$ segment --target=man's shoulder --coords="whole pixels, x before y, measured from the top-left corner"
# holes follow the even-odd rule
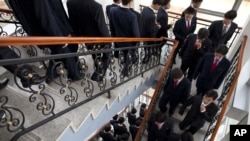
[[[219,24],[223,24],[223,21],[221,20],[216,20],[211,23],[213,24],[217,24],[215,25]]]
[[[232,22],[231,25],[236,29],[238,26],[238,24],[234,22]]]

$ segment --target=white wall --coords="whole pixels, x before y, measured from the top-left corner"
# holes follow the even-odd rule
[[[242,39],[244,35],[247,35],[248,37],[247,44],[246,42],[246,47],[244,51],[243,59],[241,72],[239,77],[235,94],[233,105],[233,107],[238,108],[244,111],[249,112],[250,108],[250,96],[249,98],[250,91],[250,87],[245,83],[249,80],[250,76],[250,58],[249,54],[250,50],[250,31],[248,30],[250,27],[250,15],[248,15],[248,19],[247,17],[244,26],[243,24],[243,29],[239,38],[238,42],[236,43],[235,44],[236,47],[239,46]],[[232,54],[236,51],[234,50],[230,52]],[[231,58],[232,55],[229,54]],[[249,118],[248,122],[248,124],[250,120]]]

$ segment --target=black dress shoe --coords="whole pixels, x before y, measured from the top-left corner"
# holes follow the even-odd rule
[[[45,76],[40,76],[37,74],[33,74],[33,76],[31,80],[31,85],[36,85],[41,83],[45,81],[47,77]]]
[[[5,119],[5,111],[4,110],[0,110],[0,122],[4,117]]]
[[[53,80],[50,78],[46,78],[45,82],[48,84],[50,84]]]
[[[98,74],[95,72],[94,72],[91,77],[91,80],[99,82],[103,81],[103,77],[102,77]]]
[[[143,59],[142,63],[145,64],[147,64],[149,62],[149,58],[147,57],[143,58]]]
[[[28,80],[21,80],[22,84],[23,87],[26,88],[31,86],[32,85],[37,85],[45,81],[47,77],[45,76],[40,76],[37,74],[33,74],[33,76],[30,81],[29,83]]]
[[[0,89],[4,88],[7,84],[8,84],[9,80],[8,78],[4,78],[4,79],[0,81]]]

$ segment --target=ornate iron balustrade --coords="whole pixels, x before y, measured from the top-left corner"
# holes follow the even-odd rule
[[[13,64],[17,64],[21,66],[26,63],[38,62],[63,58],[75,57],[76,56],[80,58],[75,67],[80,69],[79,74],[82,80],[76,81],[80,83],[77,88],[73,84],[74,82],[67,77],[67,71],[64,66],[64,62],[55,62],[53,68],[59,77],[54,79],[53,87],[59,88],[57,94],[63,96],[62,100],[68,107],[62,110],[55,109],[57,108],[55,96],[47,90],[49,86],[43,83],[36,86],[31,86],[25,89],[21,84],[20,86],[18,75],[19,69],[16,70],[14,76],[14,84],[16,84],[19,90],[29,95],[27,100],[30,105],[35,105],[35,109],[44,119],[38,119],[31,125],[26,126],[26,121],[30,119],[28,114],[20,108],[11,106],[11,104],[7,101],[12,98],[4,95],[0,97],[0,109],[3,109],[7,113],[5,118],[0,121],[0,126],[2,130],[6,128],[11,134],[15,134],[11,140],[15,141],[21,136],[55,119],[104,94],[108,94],[109,98],[111,95],[111,91],[117,87],[139,76],[143,77],[143,73],[160,65],[161,50],[160,49],[161,43],[148,45],[143,45],[143,44],[135,46],[123,48],[119,48],[111,49],[109,46],[114,39],[110,38],[99,39],[101,38],[95,38],[97,42],[104,41],[102,43],[94,43],[93,39],[85,39],[84,44],[79,44],[80,49],[78,53],[61,54],[55,55],[50,55],[39,57],[10,59],[2,60],[0,62],[1,66]],[[90,60],[86,56],[100,53],[104,53],[108,54],[108,71],[106,74],[100,73],[99,75],[104,77],[103,81],[96,82],[91,80],[90,75],[95,72],[91,69],[93,64],[90,64]],[[3,46],[7,44],[12,45],[34,45],[37,39],[44,41],[44,39],[28,37],[21,38],[8,37],[0,38],[0,45]],[[42,44],[56,44],[72,43],[72,39],[76,42],[84,42],[76,39],[83,39],[85,38],[76,38],[70,37],[66,39],[62,37],[60,43],[56,40],[52,38],[45,40],[49,43],[39,43]],[[29,82],[34,76],[31,70],[21,70],[21,76]],[[127,59],[129,69],[128,76],[125,76],[121,73],[124,67],[124,62],[125,56]],[[97,57],[92,63],[97,64],[97,68],[102,68],[104,63]],[[93,50],[87,50],[85,44],[90,43],[93,42],[92,45],[98,47]],[[128,51],[127,57],[124,55],[124,51],[133,49],[133,54],[137,57],[136,61],[133,61],[132,52]],[[144,56],[150,54],[148,63],[143,63]],[[100,44],[104,44],[108,46],[108,48],[103,49],[99,48]],[[119,54],[118,58],[115,58],[113,52],[118,50]],[[176,42],[173,40],[168,40],[174,43],[168,44],[169,49]],[[39,74],[44,74],[46,70],[40,70]],[[132,39],[138,42],[144,40],[143,39]],[[149,39],[158,41],[162,39]],[[31,41],[31,42],[24,41],[27,39]],[[18,42],[19,39],[23,43]],[[129,43],[129,38],[126,38],[127,39]],[[122,40],[122,42],[127,42]]]
[[[15,17],[12,10],[2,9],[0,9],[0,24],[1,22],[0,29],[0,36],[27,36],[27,34],[23,29],[21,25],[17,19]],[[50,54],[49,50],[48,48],[40,49],[39,51],[37,47],[33,45],[34,46],[27,46],[25,45],[21,47],[25,48],[24,49],[26,54],[31,57],[38,56],[38,53],[41,49],[41,53],[42,53],[46,55]],[[17,56],[21,56],[23,54],[21,54],[22,52],[20,48],[15,46],[8,46],[12,49],[19,55]],[[7,30],[11,29],[9,28],[5,29],[5,26],[11,26],[9,25],[14,26],[10,28],[14,30],[9,33]]]

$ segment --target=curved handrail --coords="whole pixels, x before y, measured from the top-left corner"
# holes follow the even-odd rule
[[[237,83],[239,74],[240,74],[241,68],[243,57],[244,52],[246,45],[247,40],[247,36],[244,36],[243,39],[241,47],[239,54],[239,58],[236,70],[234,79],[225,100],[222,108],[218,119],[215,126],[213,133],[210,140],[213,141],[214,141],[220,126],[224,117],[228,104],[230,101],[232,96],[233,96]]]
[[[151,42],[158,41],[162,41],[163,39],[163,38],[138,38],[118,37],[75,37],[58,37],[52,36],[54,37],[49,36],[43,37],[45,36],[40,36],[34,37],[36,36],[18,37],[12,37],[6,36],[8,37],[0,37],[0,46],[15,45],[47,45],[66,44],[85,43],[101,43],[120,42],[148,42],[153,41]],[[165,39],[163,40],[174,42],[174,40],[172,39],[164,38]]]
[[[161,74],[161,76],[158,82],[152,98],[150,103],[148,107],[142,122],[141,123],[141,124],[136,136],[135,141],[139,141],[139,138],[140,140],[142,133],[143,135],[143,131],[146,125],[147,120],[148,121],[151,111],[152,113],[153,107],[154,105],[157,100],[157,97],[159,93],[160,89],[162,85],[163,80],[164,80],[167,73],[171,65],[174,52],[178,44],[178,41],[175,41],[174,44],[173,49],[172,47],[171,53]]]
[[[12,10],[8,9],[6,9],[0,8],[0,12],[2,12],[10,14],[14,14]]]

